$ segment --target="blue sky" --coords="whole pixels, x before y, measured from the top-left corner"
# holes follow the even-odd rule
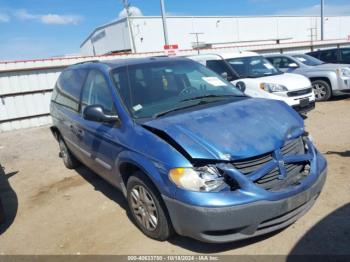
[[[121,0],[0,0],[0,60],[15,60],[41,58],[78,53],[80,44],[95,27],[108,22],[117,18],[122,8]],[[171,15],[247,15],[292,14],[317,14],[319,9],[319,0],[202,0],[165,0],[167,12]],[[350,0],[325,0],[328,15],[350,15]],[[159,0],[130,0],[131,4],[139,8],[143,15],[160,15]]]

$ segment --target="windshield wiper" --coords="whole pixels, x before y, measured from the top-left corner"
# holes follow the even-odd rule
[[[196,106],[201,105],[209,103],[204,101],[198,101],[200,102],[196,103],[186,106],[182,107],[179,107],[171,109],[157,113],[153,115],[153,119],[166,115],[166,114],[182,110]]]
[[[191,101],[197,100],[205,98],[215,98],[232,97],[242,97],[242,95],[234,95],[229,94],[225,95],[206,95],[193,97],[186,99],[180,101],[180,102]]]

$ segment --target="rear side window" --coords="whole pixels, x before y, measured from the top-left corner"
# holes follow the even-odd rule
[[[87,74],[86,70],[80,69],[72,69],[70,70],[66,70],[62,72],[56,84],[55,89],[53,93],[53,100],[57,103],[69,108],[77,112],[79,108],[79,103],[81,90]]]
[[[266,58],[277,68],[286,69],[290,68],[290,64],[296,63],[294,61],[288,58],[284,57],[275,57],[273,58]]]
[[[341,58],[342,62],[346,63],[350,63],[350,49],[342,49],[341,52]]]
[[[338,62],[337,61],[337,50],[329,50],[327,51],[322,51],[320,55],[320,59],[325,62],[334,63]]]

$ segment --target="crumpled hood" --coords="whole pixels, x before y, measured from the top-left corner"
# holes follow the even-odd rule
[[[288,73],[282,73],[284,74],[269,76],[257,78],[253,78],[253,80],[258,81],[260,82],[258,83],[270,83],[284,85],[289,91],[304,89],[302,88],[307,88],[311,87],[311,83],[309,79],[304,76],[298,74]]]
[[[144,125],[164,132],[194,159],[221,160],[234,160],[248,158],[270,152],[282,146],[287,139],[298,137],[304,132],[304,128],[303,121],[297,113],[283,102],[275,100],[255,99],[248,98],[227,104],[221,105],[186,113],[169,116],[149,121],[143,124]]]

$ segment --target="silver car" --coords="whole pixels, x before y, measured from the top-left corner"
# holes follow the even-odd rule
[[[291,54],[287,55],[283,54],[277,54],[275,55],[267,55],[266,58],[277,68],[285,72],[301,74],[309,78],[314,89],[316,101],[325,101],[330,99],[333,95],[346,94],[344,93],[350,94],[350,65],[336,64],[328,64],[308,55],[302,54]]]

